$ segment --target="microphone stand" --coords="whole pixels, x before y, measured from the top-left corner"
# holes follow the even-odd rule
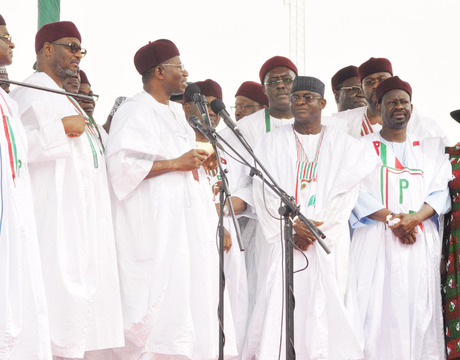
[[[228,184],[226,173],[222,166],[221,159],[218,147],[220,145],[217,139],[215,130],[209,125],[206,130],[208,130],[208,134],[204,134],[212,144],[218,165],[220,175],[222,180],[219,189],[219,199],[220,203],[219,208],[219,220],[218,224],[219,242],[219,294],[218,311],[219,333],[219,360],[224,360],[225,333],[224,332],[224,294],[225,284],[224,261],[224,242],[225,230],[223,220],[224,207],[227,199],[228,199],[228,206],[236,232],[236,236],[240,251],[244,251],[239,225],[235,215],[233,206],[231,200],[231,196]],[[209,114],[206,106],[203,107],[209,122]]]
[[[300,212],[300,208],[296,203],[294,198],[290,196],[275,182],[273,178],[256,156],[246,140],[241,136],[232,128],[230,128],[239,141],[254,160],[255,164],[260,166],[263,171],[270,181],[267,181],[260,170],[248,163],[241,154],[232,147],[217,133],[217,137],[221,140],[242,160],[244,164],[250,167],[250,176],[258,176],[265,184],[269,186],[280,199],[283,204],[279,209],[279,213],[284,219],[285,262],[285,289],[286,317],[285,324],[286,346],[286,360],[295,360],[296,358],[294,343],[294,313],[295,303],[294,288],[293,239],[293,227],[291,219],[297,216],[307,227],[314,236],[322,248],[329,254],[330,252],[323,239],[327,236]]]
[[[80,94],[69,92],[62,90],[58,90],[37,85],[20,82],[7,79],[1,79],[0,82],[8,83],[11,84],[30,88],[38,90],[43,91],[54,93],[56,94],[65,95],[77,98],[88,101],[94,101],[93,97],[91,96]],[[98,98],[100,96],[98,95],[93,95],[93,96]]]

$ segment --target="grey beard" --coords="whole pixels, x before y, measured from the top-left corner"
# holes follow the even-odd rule
[[[56,73],[58,76],[60,78],[64,80],[77,74],[78,70],[74,70],[67,68],[65,68],[58,64],[56,67]]]

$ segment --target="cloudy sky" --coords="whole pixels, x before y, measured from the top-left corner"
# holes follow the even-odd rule
[[[191,82],[212,78],[222,85],[226,107],[233,105],[235,91],[244,80],[258,81],[258,72],[264,61],[275,55],[289,56],[289,8],[285,3],[289,0],[130,0],[85,0],[73,1],[61,0],[61,20],[70,20],[76,23],[82,35],[82,44],[89,52],[80,64],[87,74],[95,92],[100,95],[95,114],[96,121],[103,124],[116,97],[121,95],[129,96],[141,91],[141,80],[133,65],[133,57],[137,49],[149,42],[163,37],[173,40],[179,48]],[[420,112],[437,120],[455,142],[460,141],[460,126],[450,118],[449,112],[460,108],[460,51],[458,47],[460,0],[389,0],[385,1],[363,0],[305,0],[305,54],[304,75],[315,76],[327,85],[326,98],[328,102],[324,114],[337,112],[330,86],[330,78],[340,68],[353,64],[357,66],[371,57],[387,57],[392,62],[394,74],[411,83],[413,90],[413,102]],[[11,79],[21,81],[31,73],[34,60],[34,38],[37,27],[37,0],[4,0],[0,9],[16,45],[13,65],[8,68]]]

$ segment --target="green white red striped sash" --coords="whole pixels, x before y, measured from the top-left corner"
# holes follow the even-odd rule
[[[103,153],[102,145],[98,137],[97,132],[95,128],[95,125],[91,119],[86,116],[86,115],[75,100],[68,96],[67,97],[74,106],[79,113],[85,118],[85,133],[87,136],[92,151],[94,168],[98,168],[99,163],[98,160],[98,151],[101,157]]]
[[[380,177],[380,184],[381,200],[384,205],[388,210],[389,206],[389,175],[401,175],[405,174],[411,176],[423,176],[423,171],[419,169],[411,169],[403,166],[396,156],[388,156],[387,147],[385,143],[378,141],[374,141],[373,144],[377,154],[381,158],[383,165],[381,168]]]
[[[304,190],[308,184],[317,180],[317,172],[318,160],[321,147],[324,137],[324,128],[322,125],[321,129],[321,133],[319,143],[318,143],[315,156],[314,161],[310,162],[309,161],[305,151],[293,127],[293,131],[295,136],[296,141],[297,159],[296,163],[297,165],[296,188],[295,199],[297,203],[298,199],[298,196],[302,190]]]
[[[366,113],[365,111],[363,118],[363,120],[361,126],[361,136],[364,136],[374,132],[372,125],[367,117]]]
[[[10,121],[9,117],[5,113],[3,108],[0,103],[0,110],[2,114],[2,118],[3,126],[8,147],[8,152],[10,165],[12,172],[12,177],[14,182],[17,173],[21,165],[21,161],[18,160],[17,149],[14,133]],[[0,92],[5,104],[8,106],[6,100]],[[9,107],[8,109],[9,114],[11,114]]]

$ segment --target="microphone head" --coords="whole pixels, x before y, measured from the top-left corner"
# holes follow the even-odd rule
[[[201,96],[201,91],[198,85],[191,83],[185,89],[185,94],[188,98],[193,100],[194,101],[200,100],[199,99],[200,94]]]
[[[201,125],[202,125],[200,120],[197,116],[193,115],[191,116],[190,116],[188,120],[190,124],[193,128],[197,128]]]
[[[212,110],[215,114],[219,114],[222,110],[225,110],[225,105],[222,100],[221,100],[217,98],[211,102],[210,105],[210,106]]]

